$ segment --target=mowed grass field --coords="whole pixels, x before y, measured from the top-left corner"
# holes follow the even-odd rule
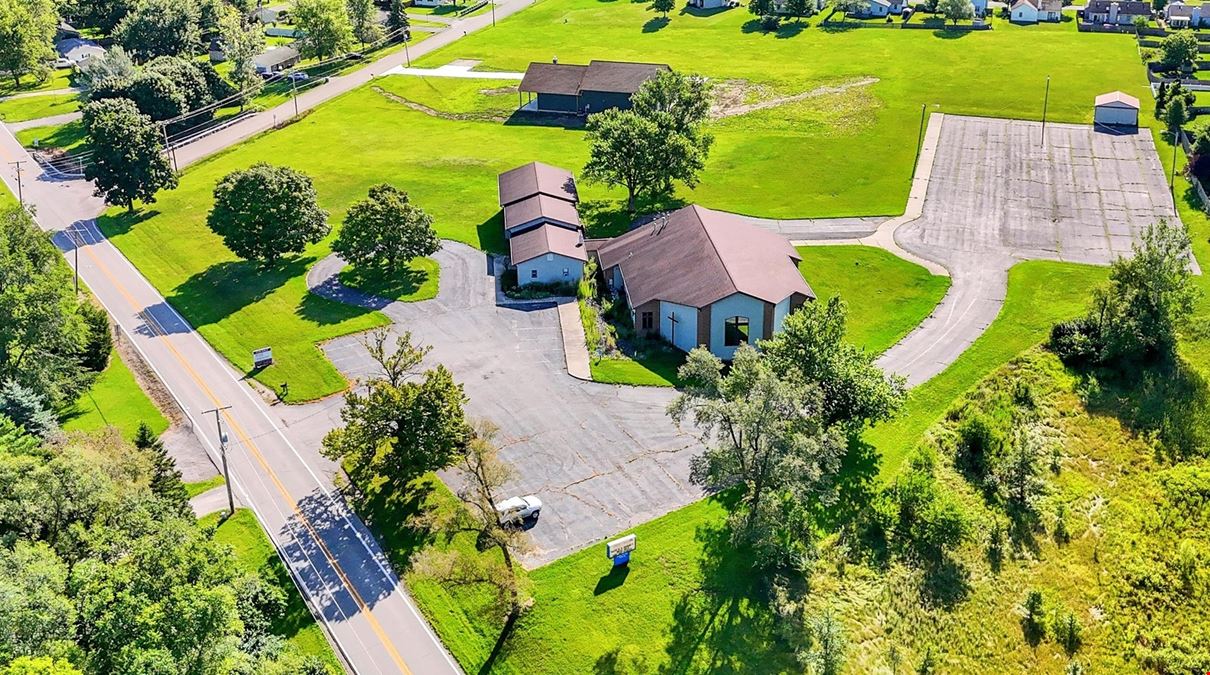
[[[79,98],[76,94],[49,94],[0,100],[0,120],[10,123],[30,120],[70,113],[79,110],[81,104]]]
[[[1092,97],[1109,88],[1141,93],[1142,71],[1130,39],[1116,35],[1081,35],[1073,31],[1004,30],[946,40],[926,31],[855,30],[833,34],[813,26],[788,39],[745,31],[740,13],[730,12],[707,18],[679,15],[657,33],[642,32],[648,16],[638,4],[545,0],[497,26],[427,58],[427,66],[466,56],[484,58],[486,67],[519,69],[557,44],[562,62],[609,58],[662,61],[721,80],[744,79],[748,98],[789,95],[876,77],[877,82],[713,122],[716,145],[697,190],[678,190],[680,201],[762,216],[818,216],[899,213],[903,209],[918,136],[921,109],[1038,118],[1041,109],[1022,94],[1035,84],[1040,93],[1044,78],[997,66],[1025,53],[1061,64],[1095,60],[1104,67],[1057,75],[1051,87],[1050,119],[1081,121],[1090,118]],[[340,391],[346,384],[314,346],[321,340],[382,324],[381,315],[331,305],[306,293],[303,275],[310,264],[329,252],[327,241],[311,248],[303,257],[268,271],[238,260],[203,225],[214,185],[225,174],[260,160],[289,165],[313,176],[323,205],[338,224],[345,209],[375,182],[388,181],[408,191],[432,215],[441,236],[499,252],[503,247],[494,183],[497,173],[534,159],[579,171],[588,157],[581,130],[529,124],[509,117],[517,97],[503,82],[390,76],[338,98],[285,129],[258,137],[186,171],[177,190],[164,194],[135,221],[113,211],[100,225],[120,248],[229,360],[249,370],[251,349],[273,346],[279,363],[254,376],[272,387],[288,381],[291,400],[307,400]],[[582,183],[583,215],[593,236],[614,234],[625,226],[620,191]]]
[[[139,385],[129,368],[116,351],[111,356],[109,364],[100,374],[90,390],[84,393],[71,408],[62,413],[63,428],[68,431],[92,431],[112,426],[118,428],[124,437],[132,439],[141,422],[146,422],[156,435],[163,433],[169,425],[168,421]]]

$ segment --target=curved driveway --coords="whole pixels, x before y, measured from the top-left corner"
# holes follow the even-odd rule
[[[469,399],[468,412],[499,424],[502,457],[519,471],[514,493],[538,493],[546,504],[540,521],[530,532],[537,548],[525,561],[530,566],[553,560],[607,536],[672,511],[703,496],[702,489],[687,482],[690,458],[702,450],[693,436],[680,432],[664,413],[675,392],[667,388],[618,386],[581,381],[567,375],[557,312],[553,304],[538,308],[497,306],[487,255],[464,244],[446,241],[436,257],[442,270],[437,299],[413,303],[389,302],[351,291],[336,281],[343,262],[333,255],[312,267],[307,278],[308,286],[321,297],[380,310],[393,321],[392,332],[411,331],[414,342],[431,347],[429,362],[445,364],[464,387]],[[308,435],[316,448],[323,433],[339,423],[340,398],[308,405],[275,408],[294,433]],[[325,353],[348,378],[362,377],[376,369],[358,336],[345,336],[322,345]]]

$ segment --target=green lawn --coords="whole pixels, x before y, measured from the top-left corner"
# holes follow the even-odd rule
[[[10,123],[43,118],[77,111],[80,107],[80,102],[76,94],[48,95],[18,98],[0,101],[0,120]]]
[[[18,140],[24,147],[53,148],[67,151],[77,149],[87,141],[87,136],[81,121],[74,121],[63,125],[54,125],[30,128],[18,131],[15,135]]]
[[[183,483],[189,499],[209,491],[224,484],[225,481],[222,475],[217,475],[208,479],[192,482]]]
[[[904,457],[919,441],[926,429],[936,422],[959,396],[1019,353],[1046,339],[1053,323],[1080,315],[1088,305],[1091,289],[1108,279],[1108,268],[1046,261],[1029,261],[1016,264],[1010,271],[1006,301],[993,323],[960,357],[940,374],[909,392],[905,408],[898,417],[867,432],[865,440],[875,447],[882,457],[881,470],[884,479],[895,475]]]
[[[111,357],[109,363],[88,392],[84,393],[74,405],[62,413],[63,429],[70,431],[92,431],[111,426],[118,428],[126,438],[132,438],[140,423],[145,421],[156,435],[163,433],[169,425],[168,421],[137,383],[132,373],[116,352]]]
[[[900,213],[905,202],[924,102],[930,110],[1035,118],[1041,107],[1021,92],[1043,88],[1044,76],[987,64],[1008,62],[1022,52],[1044,62],[1098,62],[1102,67],[1053,77],[1050,95],[1050,120],[1087,121],[1094,94],[1115,88],[1143,95],[1143,69],[1128,37],[1060,31],[993,31],[943,40],[926,31],[854,30],[834,33],[813,26],[790,38],[745,31],[746,14],[732,11],[705,17],[677,15],[658,32],[642,32],[651,15],[640,4],[571,0],[545,0],[498,25],[424,59],[423,65],[436,66],[458,57],[485,58],[485,68],[523,69],[529,59],[545,59],[553,43],[563,63],[602,58],[661,60],[721,79],[743,78],[751,87],[743,100],[800,92],[875,76],[879,82],[726,119],[710,125],[717,140],[698,189],[678,191],[678,197],[711,207],[764,216],[815,216]],[[408,190],[416,202],[432,214],[441,236],[496,251],[503,250],[494,180],[499,172],[534,159],[578,170],[587,158],[581,130],[501,122],[517,100],[501,81],[390,76],[342,96],[285,129],[259,137],[187,171],[178,189],[165,195],[136,223],[113,212],[100,223],[105,232],[222,354],[247,371],[252,348],[273,346],[279,363],[254,377],[272,386],[288,381],[292,400],[310,399],[342,390],[346,383],[314,347],[321,340],[382,324],[381,315],[332,305],[306,294],[302,278],[309,263],[328,253],[327,242],[310,248],[303,258],[265,272],[235,259],[203,225],[213,186],[223,174],[261,159],[289,165],[313,175],[323,205],[338,223],[345,209],[374,183],[385,180]],[[583,215],[592,236],[610,235],[624,228],[619,191],[581,184]],[[407,106],[401,99],[428,106],[430,115]],[[810,156],[788,172],[786,161]]]
[[[6,77],[0,80],[0,97],[7,96],[17,93],[40,91],[46,91],[70,88],[72,84],[73,69],[69,68],[51,70],[50,76],[44,81],[40,83],[28,77],[23,77],[20,86],[16,86],[11,77]]]
[[[590,372],[593,380],[601,383],[652,386],[674,386],[679,382],[677,371],[685,361],[685,354],[673,346],[656,349],[652,349],[634,357],[621,355],[609,358],[590,359]]]
[[[384,276],[376,270],[368,273],[362,273],[353,266],[346,266],[340,274],[340,281],[347,286],[375,296],[406,302],[413,302],[431,299],[438,295],[440,268],[435,260],[428,258],[419,258],[410,262],[406,270],[399,274]]]
[[[216,541],[232,546],[238,563],[243,570],[260,574],[283,590],[287,599],[287,607],[284,615],[273,624],[272,631],[304,654],[318,656],[338,672],[343,672],[340,665],[320,628],[316,623],[273,546],[257,522],[253,513],[246,508],[238,508],[233,516],[219,524],[214,536]],[[219,522],[219,513],[214,513],[201,518],[199,522],[205,526]]]
[[[897,214],[903,211],[909,186],[922,104],[933,112],[1040,119],[1047,72],[993,67],[1026,52],[1043,63],[1098,62],[1098,68],[1052,72],[1048,119],[1073,122],[1091,122],[1091,100],[1100,92],[1120,89],[1141,97],[1146,95],[1146,78],[1131,36],[1077,33],[1069,23],[1039,30],[1014,28],[1001,21],[992,32],[935,34],[931,31],[862,29],[835,31],[818,27],[818,18],[771,35],[751,30],[752,15],[744,11],[708,12],[699,17],[682,8],[665,23],[643,3],[590,0],[545,0],[500,22],[494,30],[475,33],[418,60],[417,66],[435,67],[459,58],[482,59],[484,68],[519,71],[532,61],[549,61],[556,53],[560,63],[586,63],[593,58],[660,62],[722,80],[743,80],[778,96],[798,94],[826,85],[877,77],[878,83],[729,119],[714,125],[716,141],[700,186],[684,196],[710,207],[758,215],[784,217]],[[788,158],[807,158],[787,170]]]
[[[904,260],[882,249],[863,246],[816,246],[797,248],[803,260],[799,268],[821,302],[838,295],[848,304],[847,340],[874,353],[881,353],[895,344],[928,316],[950,287],[949,277],[931,275],[924,267]]]

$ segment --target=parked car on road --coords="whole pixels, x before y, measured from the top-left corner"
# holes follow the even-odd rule
[[[287,79],[292,82],[300,82],[305,81],[309,79],[309,73],[298,71],[300,72],[293,72],[287,75]]]
[[[502,524],[519,524],[532,518],[538,518],[542,505],[540,499],[534,495],[528,495],[523,497],[511,497],[496,504],[495,508]]]

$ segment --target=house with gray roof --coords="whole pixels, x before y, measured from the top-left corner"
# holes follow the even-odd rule
[[[1150,3],[1133,0],[1090,0],[1085,6],[1083,12],[1084,21],[1095,24],[1132,25],[1136,17],[1142,17],[1149,20],[1152,15],[1152,9]]]
[[[649,79],[671,67],[663,64],[605,61],[592,60],[588,65],[549,63],[530,63],[518,88],[520,94],[530,94],[532,98],[523,105],[524,110],[565,114],[589,114],[612,108],[628,109],[631,105],[631,96]]]
[[[753,343],[772,336],[791,312],[816,296],[796,266],[802,259],[786,238],[750,223],[736,215],[692,205],[680,209],[618,237],[595,245],[595,254],[608,287],[626,298],[638,334],[658,335],[685,352],[702,345],[721,358],[730,360],[739,344]]]
[[[509,262],[517,270],[518,284],[576,282],[582,277],[584,264],[588,261],[581,224],[577,210],[578,197],[573,176],[566,170],[539,162],[532,162],[498,175],[498,194],[503,213],[504,234],[509,243]]]
[[[1203,18],[1201,5],[1190,5],[1178,0],[1165,5],[1163,11],[1165,21],[1168,27],[1176,29],[1192,27],[1199,27],[1203,25]]]

